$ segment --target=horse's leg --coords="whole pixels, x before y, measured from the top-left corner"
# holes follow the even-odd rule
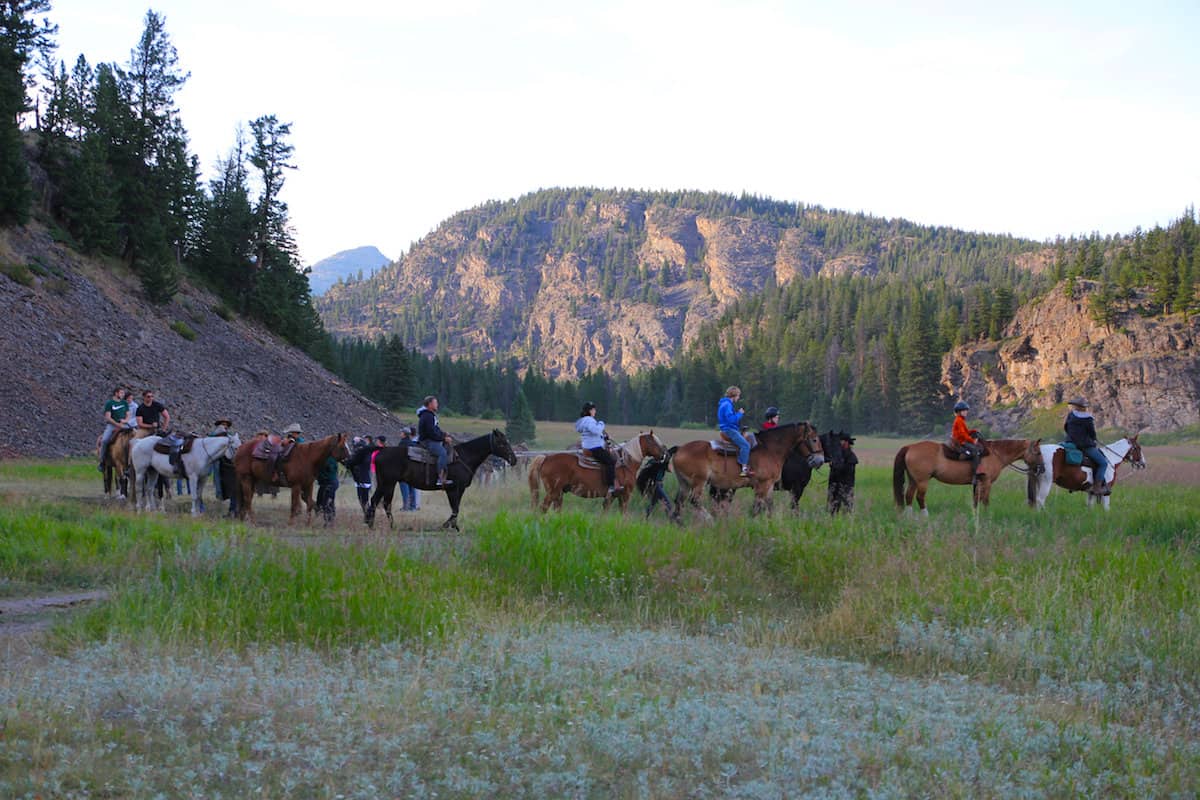
[[[455,482],[447,489],[446,493],[447,499],[451,507],[451,515],[442,526],[443,529],[452,529],[456,531],[460,530],[457,521],[461,499],[464,490],[459,482]]]
[[[918,484],[915,478],[909,473],[907,477],[908,484],[904,496],[906,512],[913,511],[913,505],[918,489]],[[924,508],[923,491],[921,494],[921,508]]]
[[[916,492],[916,498],[920,511],[923,516],[928,516],[928,512],[925,501],[925,497],[929,480],[928,478],[924,481],[916,484],[915,490]]]

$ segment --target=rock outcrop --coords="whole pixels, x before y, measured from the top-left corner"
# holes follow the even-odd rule
[[[310,437],[339,432],[395,433],[401,423],[384,409],[361,396],[306,355],[258,327],[228,316],[214,296],[186,286],[172,303],[157,307],[144,301],[136,278],[111,266],[102,266],[55,242],[37,225],[0,232],[0,262],[11,267],[0,278],[0,358],[9,370],[0,384],[0,410],[6,422],[0,430],[0,457],[31,456],[52,457],[89,453],[102,426],[102,407],[116,385],[130,385],[139,396],[142,388],[153,388],[170,411],[177,429],[206,432],[217,417],[229,415],[242,435],[264,427],[277,429],[298,421]],[[13,266],[33,264],[34,272]]]
[[[1098,288],[1095,283],[1079,280],[1073,297],[1066,296],[1061,285],[1049,294],[1019,309],[1000,342],[973,344],[954,349],[943,360],[943,386],[953,395],[964,397],[984,419],[1012,429],[1026,417],[1029,410],[1059,405],[1080,394],[1091,402],[1101,425],[1135,431],[1165,431],[1200,422],[1200,318],[1179,315],[1163,318],[1145,316],[1138,311],[1144,298],[1136,298],[1121,307],[1111,328],[1096,323],[1088,311],[1088,295]]]

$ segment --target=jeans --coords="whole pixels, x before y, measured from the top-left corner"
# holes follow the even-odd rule
[[[437,470],[439,475],[445,472],[448,460],[448,454],[444,443],[431,441],[423,443],[429,451],[437,456]]]
[[[750,445],[743,435],[738,430],[729,428],[722,428],[721,432],[725,434],[738,448],[738,453],[737,460],[739,464],[744,466],[748,464],[750,449]]]
[[[400,482],[399,485],[402,501],[402,509],[408,511],[415,510],[415,494],[416,490],[411,487],[408,483]]]
[[[1097,485],[1105,479],[1108,466],[1108,460],[1098,446],[1093,446],[1086,448],[1081,448],[1082,452],[1088,457],[1095,461],[1097,466],[1093,479],[1093,483]]]
[[[108,447],[110,441],[113,436],[120,428],[110,425],[106,425],[101,438],[100,453],[99,457],[100,465],[103,466],[107,455]]]

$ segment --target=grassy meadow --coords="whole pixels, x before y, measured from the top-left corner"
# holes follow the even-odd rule
[[[1083,496],[1055,491],[1041,514],[1024,507],[1024,477],[1008,472],[994,490],[991,507],[974,515],[963,487],[931,486],[929,519],[899,516],[892,505],[890,459],[899,441],[863,438],[855,514],[832,518],[824,512],[824,472],[819,472],[796,514],[779,497],[773,514],[750,519],[747,495],[727,517],[675,526],[637,500],[625,516],[571,496],[561,514],[533,514],[523,473],[467,491],[458,535],[437,530],[448,511],[443,497],[423,493],[421,510],[364,528],[351,485],[342,484],[336,524],[288,527],[284,498],[260,498],[258,527],[229,522],[210,498],[208,514],[194,521],[176,499],[165,514],[137,515],[99,498],[99,477],[88,462],[0,461],[0,601],[102,590],[107,599],[47,615],[31,633],[6,633],[7,615],[0,622],[0,797],[480,797],[827,797],[1195,796],[1200,789],[1200,508],[1191,471],[1200,448],[1146,447],[1150,469],[1119,483],[1110,513],[1086,512]],[[538,422],[539,449],[567,444],[570,427]],[[659,431],[668,444],[704,436],[694,431]]]

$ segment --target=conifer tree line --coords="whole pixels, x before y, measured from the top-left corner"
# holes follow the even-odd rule
[[[136,273],[149,300],[162,304],[176,295],[182,273],[213,289],[231,309],[261,321],[271,330],[318,356],[328,357],[328,341],[312,302],[281,193],[287,172],[293,169],[290,125],[268,114],[249,122],[249,131],[238,131],[228,156],[218,162],[214,179],[201,186],[198,158],[189,152],[188,136],[174,98],[188,79],[161,15],[148,10],[141,35],[124,64],[91,64],[81,53],[70,66],[54,57],[54,25],[33,22],[34,15],[50,11],[50,0],[24,0],[0,5],[0,102],[7,103],[0,127],[0,222],[24,224],[33,209],[64,228],[67,240],[85,253],[119,259]],[[32,198],[20,115],[34,108],[33,156],[49,178],[41,197]],[[41,84],[35,100],[28,95],[35,82]]]

